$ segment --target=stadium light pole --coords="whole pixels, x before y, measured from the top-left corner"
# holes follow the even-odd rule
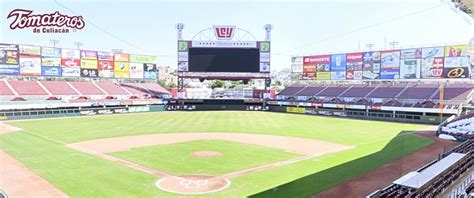
[[[376,45],[372,43],[368,43],[369,44],[365,44],[367,45],[365,46],[369,48],[369,51],[372,51],[372,47],[373,47]]]
[[[60,41],[55,39],[51,39],[50,41],[53,45],[53,47],[56,47],[56,43],[57,45]]]
[[[83,46],[83,43],[81,42],[75,42],[74,45],[76,45],[77,49],[80,49],[81,46]]]
[[[390,44],[388,45],[392,46],[392,50],[393,48],[394,50],[399,43],[398,41],[392,41],[388,43]]]

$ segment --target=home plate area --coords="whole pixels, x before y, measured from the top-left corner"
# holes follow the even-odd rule
[[[165,177],[161,179],[156,182],[156,186],[160,189],[169,192],[181,194],[203,194],[207,193],[216,192],[224,189],[230,185],[230,181],[228,179],[224,178],[206,175],[186,175],[182,176],[173,176]]]

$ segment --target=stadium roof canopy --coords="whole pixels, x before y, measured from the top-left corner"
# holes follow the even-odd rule
[[[437,162],[423,170],[418,174],[408,173],[409,174],[413,175],[412,177],[404,181],[399,183],[399,185],[411,188],[413,188],[417,189],[423,186],[432,180],[437,176],[445,171],[450,167],[456,163],[463,158],[466,154],[457,153],[453,153]]]

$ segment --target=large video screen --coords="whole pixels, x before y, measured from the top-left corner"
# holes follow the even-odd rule
[[[258,48],[189,48],[189,70],[187,71],[194,72],[260,72],[260,52]]]

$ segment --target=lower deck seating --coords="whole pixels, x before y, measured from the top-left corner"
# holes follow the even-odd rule
[[[52,100],[58,100],[64,97],[71,99],[86,99],[92,97],[95,99],[105,98],[104,99],[121,97],[121,99],[133,97],[136,98],[160,96],[165,95],[170,95],[169,91],[157,84],[151,83],[122,83],[122,84],[110,82],[76,82],[54,81],[31,81],[9,80],[0,81],[0,95],[2,101],[17,100],[28,100],[32,99],[37,100],[47,99]]]

